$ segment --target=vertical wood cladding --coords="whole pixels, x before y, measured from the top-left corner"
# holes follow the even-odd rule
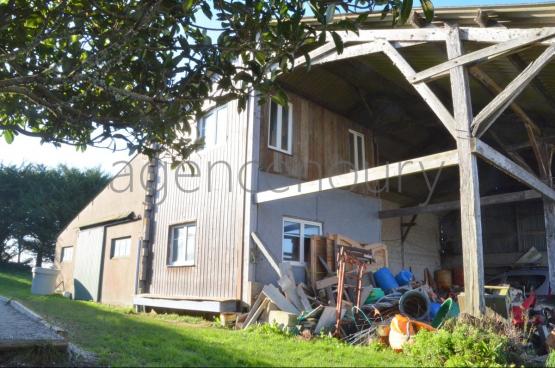
[[[293,146],[291,155],[274,150],[268,147],[269,109],[267,104],[262,107],[260,148],[260,166],[261,170],[303,180],[314,180],[348,172],[352,169],[350,163],[349,129],[364,134],[366,168],[374,166],[374,148],[371,130],[355,123],[345,117],[332,112],[310,101],[293,94],[288,93],[289,99],[293,106]],[[374,188],[370,186],[358,186],[355,191],[362,194],[370,194],[369,188]]]

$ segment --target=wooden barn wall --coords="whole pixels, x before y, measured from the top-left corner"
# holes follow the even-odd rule
[[[349,172],[352,168],[349,164],[349,129],[362,133],[365,139],[365,157],[368,167],[375,166],[374,159],[374,144],[371,130],[306,99],[288,92],[289,101],[293,106],[293,121],[292,154],[283,153],[272,149],[268,147],[269,115],[269,104],[265,104],[261,109],[260,150],[260,170],[306,181],[313,180]],[[373,184],[357,186],[354,191],[360,194],[372,194]]]
[[[170,169],[169,162],[162,160],[159,165],[154,221],[154,235],[151,276],[149,294],[154,295],[189,298],[226,299],[240,299],[240,275],[241,269],[244,190],[238,180],[246,154],[246,140],[247,112],[238,114],[236,103],[232,102],[227,105],[227,142],[218,146],[207,148],[192,155],[189,160],[198,165],[199,170],[194,177],[184,177],[191,174],[188,168],[179,171],[179,177],[176,177],[176,171]],[[169,236],[169,226],[188,222],[196,222],[197,228],[194,266],[168,266]],[[208,174],[208,167],[212,167],[211,174]]]
[[[525,252],[534,247],[544,254],[544,262],[546,258],[545,228],[542,203],[538,200],[524,202],[482,207],[482,218],[484,253],[484,265],[489,274],[495,274],[501,268],[510,266]],[[461,243],[459,215],[456,210],[444,216],[441,221],[441,241],[443,257],[442,263],[447,267],[454,267],[461,264]]]

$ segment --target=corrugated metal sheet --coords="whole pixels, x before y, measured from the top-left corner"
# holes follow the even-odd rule
[[[74,285],[74,298],[78,300],[89,300],[98,301],[100,294],[100,278],[104,241],[104,227],[98,227],[80,231],[75,252]]]
[[[154,220],[155,232],[153,248],[152,275],[149,293],[158,295],[215,299],[240,299],[239,290],[243,236],[243,208],[244,192],[238,182],[240,167],[245,162],[246,130],[246,111],[238,115],[236,102],[228,104],[228,139],[230,143],[206,149],[201,152],[193,154],[191,158],[201,169],[199,177],[183,177],[176,181],[175,172],[164,166],[158,167],[158,188],[163,188],[157,191],[155,216]],[[197,229],[194,266],[168,267],[169,227],[174,224],[196,221]],[[207,169],[209,164],[213,165],[211,191],[208,191],[208,177]],[[230,177],[224,165],[223,160],[227,163],[231,171]]]

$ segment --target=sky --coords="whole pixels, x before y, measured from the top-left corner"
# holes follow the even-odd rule
[[[107,173],[114,174],[121,168],[121,165],[113,165],[119,161],[130,159],[126,151],[114,152],[110,150],[98,148],[89,148],[84,152],[77,152],[75,148],[70,146],[65,146],[57,148],[50,144],[40,144],[40,140],[36,138],[17,136],[12,144],[8,144],[0,137],[0,163],[5,164],[12,164],[19,165],[25,163],[43,164],[47,166],[55,166],[62,164],[83,169],[99,167]],[[510,4],[525,4],[554,2],[552,1],[502,0],[433,0],[434,7],[451,6],[468,6]],[[415,5],[420,3],[418,1],[414,1]]]

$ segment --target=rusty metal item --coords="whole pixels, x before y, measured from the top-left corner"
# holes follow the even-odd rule
[[[343,299],[343,295],[345,287],[345,271],[346,265],[351,265],[357,267],[356,307],[360,309],[361,303],[362,280],[364,272],[373,259],[372,256],[372,252],[364,249],[345,246],[341,246],[337,256],[337,262],[338,268],[337,272],[338,276],[338,283],[336,309],[336,319],[335,334],[339,336],[340,332],[341,314]]]

